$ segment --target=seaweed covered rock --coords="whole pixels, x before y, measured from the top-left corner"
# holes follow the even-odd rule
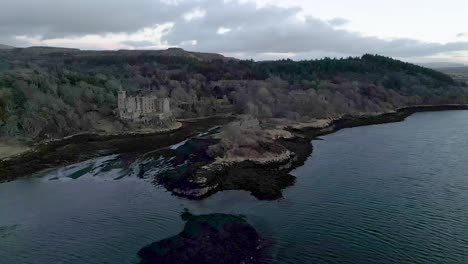
[[[181,216],[186,223],[183,231],[177,235],[151,244],[141,249],[138,254],[141,259],[140,264],[189,263],[195,264],[200,263],[208,264],[237,263],[268,263],[267,256],[267,245],[266,240],[262,239],[255,229],[247,223],[243,216],[220,214],[201,215],[197,216],[193,215],[186,211]]]
[[[215,193],[226,190],[242,190],[247,191],[257,198],[263,200],[275,200],[283,197],[282,190],[294,184],[296,177],[288,173],[293,169],[302,165],[312,151],[312,146],[309,138],[303,137],[280,138],[271,143],[272,147],[282,148],[282,152],[288,155],[280,158],[267,156],[265,160],[259,159],[248,159],[229,162],[218,162],[206,152],[210,147],[219,143],[219,139],[207,136],[193,138],[172,149],[167,149],[152,153],[154,162],[147,162],[140,167],[142,174],[152,174],[156,167],[161,167],[158,157],[163,156],[167,158],[166,166],[155,175],[155,183],[163,186],[175,195],[192,199],[203,199]]]

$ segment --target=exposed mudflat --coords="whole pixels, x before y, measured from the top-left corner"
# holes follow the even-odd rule
[[[225,124],[232,120],[232,117],[214,117],[188,122],[184,122],[182,128],[175,131],[160,132],[153,134],[135,134],[111,135],[83,134],[65,138],[60,140],[39,144],[30,151],[10,159],[0,160],[0,182],[9,181],[46,169],[67,165],[106,155],[117,154],[131,154],[144,153],[173,145],[207,130],[213,127]]]

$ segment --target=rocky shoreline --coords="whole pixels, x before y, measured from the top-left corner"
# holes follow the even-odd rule
[[[171,190],[173,194],[192,199],[202,199],[220,191],[229,190],[242,190],[247,191],[257,198],[263,200],[275,200],[282,197],[282,190],[294,184],[296,177],[290,174],[291,171],[302,165],[312,153],[313,147],[310,141],[319,136],[330,134],[342,129],[370,125],[404,121],[409,116],[417,112],[456,110],[468,110],[468,105],[443,105],[427,106],[419,106],[407,107],[399,109],[393,112],[375,115],[345,116],[331,122],[326,126],[318,128],[307,127],[299,129],[287,128],[295,136],[287,139],[283,138],[277,139],[275,143],[278,143],[293,153],[290,159],[277,162],[260,163],[251,161],[244,161],[227,165],[210,166],[210,169],[201,169],[196,173],[189,176],[195,182],[197,186],[191,189],[183,188],[175,188]],[[195,179],[204,179],[199,182]]]
[[[369,125],[398,122],[417,112],[456,110],[468,110],[468,105],[437,105],[433,106],[417,106],[402,108],[392,112],[375,115],[345,116],[330,122],[324,127],[315,127],[287,128],[293,137],[282,137],[275,139],[274,143],[284,148],[289,154],[284,157],[261,162],[253,160],[225,163],[216,163],[214,158],[207,154],[208,147],[216,143],[216,138],[205,136],[194,138],[174,149],[166,148],[172,145],[185,140],[191,136],[207,131],[211,127],[227,123],[233,119],[212,119],[194,122],[190,124],[185,123],[183,128],[175,132],[153,135],[141,135],[130,138],[110,138],[104,139],[91,135],[85,135],[69,138],[67,142],[54,142],[40,151],[14,159],[0,161],[0,182],[13,180],[21,176],[30,174],[43,169],[55,167],[109,154],[145,153],[150,151],[154,161],[163,156],[168,158],[173,168],[154,177],[154,183],[164,186],[172,194],[190,199],[202,199],[220,191],[231,190],[243,190],[249,192],[258,199],[267,200],[273,200],[281,198],[284,189],[294,184],[296,178],[290,172],[303,164],[312,153],[313,149],[311,142],[316,137],[332,133],[341,129]],[[151,172],[153,166],[148,164],[148,168],[142,167],[140,173]]]
[[[417,112],[430,112],[454,110],[468,110],[468,105],[462,104],[447,104],[445,105],[419,105],[400,108],[392,112],[373,115],[362,115],[358,116],[350,115],[346,115],[331,122],[327,126],[318,128],[289,128],[290,131],[296,133],[312,138],[319,136],[330,134],[342,129],[370,125],[398,122],[404,121],[408,117]]]

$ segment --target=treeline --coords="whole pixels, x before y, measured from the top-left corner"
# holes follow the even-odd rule
[[[152,90],[162,97],[169,96],[173,100],[171,105],[177,117],[192,117],[215,114],[223,109],[233,109],[238,113],[247,113],[260,118],[285,118],[302,121],[348,113],[379,112],[413,104],[463,103],[468,100],[466,86],[439,72],[378,55],[365,55],[361,57],[299,61],[285,60],[258,62],[225,58],[215,54],[190,53],[178,49],[165,51],[85,51],[62,49],[37,48],[0,51],[0,136],[40,139],[62,136],[85,131],[120,131],[129,128],[117,119],[115,113],[117,92],[120,86],[130,92],[140,90]],[[218,107],[219,102],[231,104],[231,108]]]
[[[430,69],[392,59],[387,57],[376,55],[365,54],[361,57],[351,57],[338,59],[324,58],[326,59],[301,61],[297,62],[290,60],[284,60],[269,62],[260,62],[255,68],[264,75],[269,76],[274,75],[289,81],[294,81],[311,80],[323,78],[332,78],[338,74],[348,73],[369,74],[380,74],[384,75],[389,73],[396,74],[394,73],[407,74],[413,76],[425,76],[430,78],[433,82],[427,83],[433,86],[444,85],[453,85],[454,81],[448,76],[440,72]],[[373,81],[377,81],[374,77]]]
[[[62,71],[47,73],[26,69],[0,72],[0,132],[5,136],[36,138],[47,138],[59,136],[63,136],[82,131],[87,131],[90,127],[95,126],[100,116],[107,116],[112,115],[114,106],[116,102],[115,94],[118,89],[118,82],[112,80],[100,79],[96,75],[93,80],[90,76],[83,76],[72,72]]]

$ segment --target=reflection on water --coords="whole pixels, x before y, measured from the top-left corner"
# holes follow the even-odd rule
[[[174,166],[175,162],[157,155],[146,155],[138,157],[109,156],[45,172],[39,177],[0,184],[0,263],[138,263],[137,251],[152,242],[178,234],[184,226],[179,214],[185,208],[196,214],[223,213],[246,215],[248,221],[265,236],[275,241],[272,263],[468,263],[468,206],[468,141],[466,135],[468,128],[468,111],[417,113],[404,122],[343,130],[314,143],[314,153],[304,166],[293,172],[298,178],[296,184],[284,192],[285,199],[271,202],[257,200],[245,192],[233,191],[218,193],[203,201],[191,201],[175,197],[151,183],[155,175]]]

